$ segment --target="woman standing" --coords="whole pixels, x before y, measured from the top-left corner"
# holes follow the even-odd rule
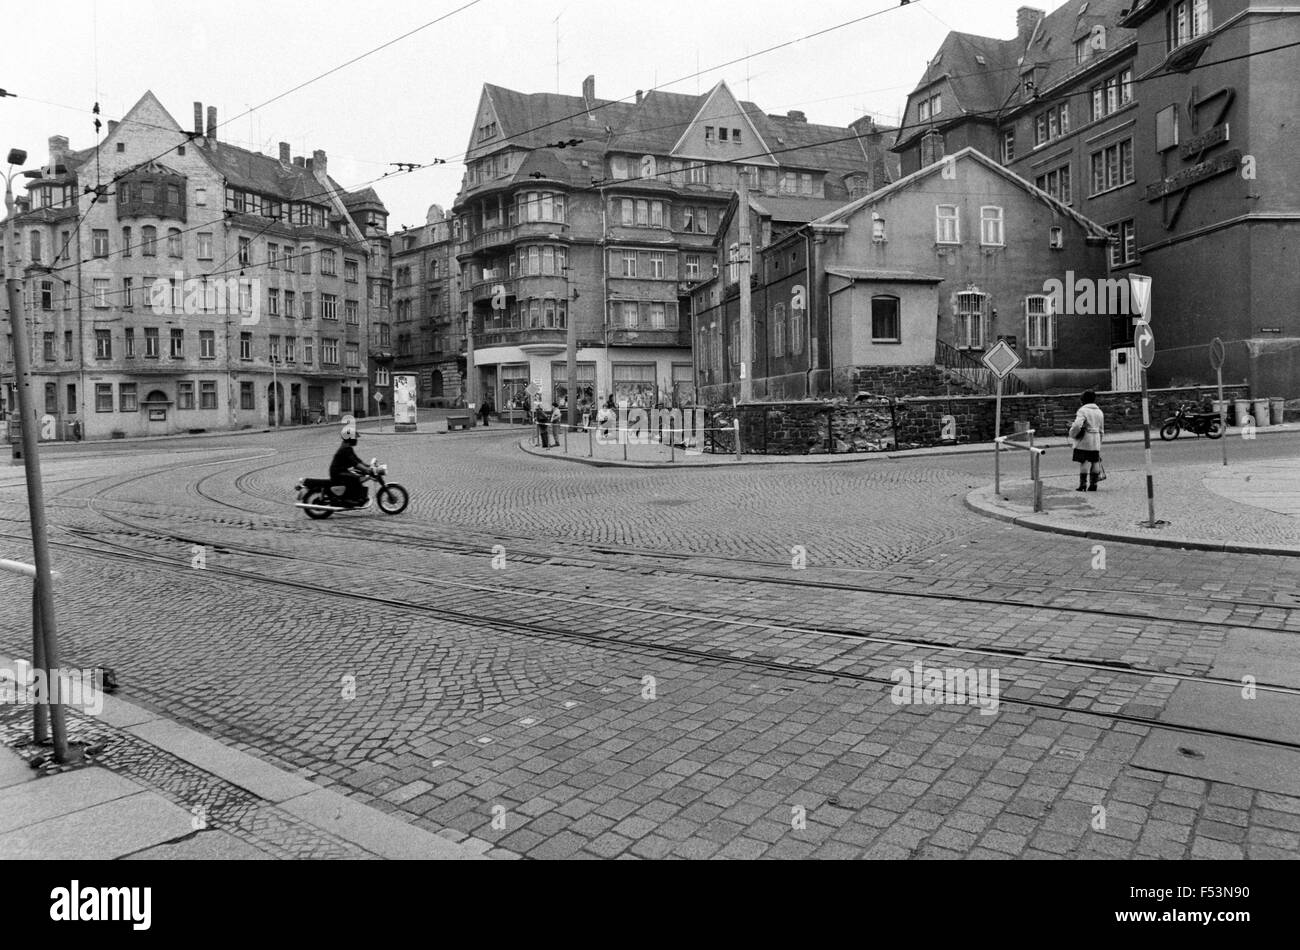
[[[1076,441],[1072,459],[1080,464],[1079,485],[1076,491],[1096,491],[1100,476],[1100,451],[1104,436],[1104,414],[1097,404],[1095,392],[1090,390],[1082,394],[1082,403],[1069,430],[1069,437]]]

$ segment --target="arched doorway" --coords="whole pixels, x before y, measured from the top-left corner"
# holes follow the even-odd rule
[[[273,425],[284,425],[284,386],[278,383],[268,384],[267,390],[268,398],[268,422]]]
[[[431,373],[430,386],[430,395],[434,398],[440,398],[444,396],[444,383],[441,371],[435,370]]]

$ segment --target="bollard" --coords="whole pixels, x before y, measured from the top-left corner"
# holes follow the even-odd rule
[[[593,457],[594,449],[594,437],[592,428],[588,427],[589,445],[589,458]]]
[[[1000,454],[1001,442],[999,438],[995,438],[994,446],[995,456],[995,497],[1000,497]]]
[[[567,440],[569,428],[566,423],[563,427],[563,450],[566,457],[568,453]]]
[[[738,418],[733,419],[733,426],[735,438],[735,452],[737,461],[741,461],[741,447],[740,422]]]

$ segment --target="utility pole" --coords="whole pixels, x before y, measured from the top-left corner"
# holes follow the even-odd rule
[[[59,670],[51,562],[47,536],[42,478],[38,452],[39,432],[30,355],[27,348],[26,316],[18,260],[18,238],[10,173],[5,179],[5,203],[9,235],[5,277],[14,347],[15,376],[29,508],[35,577],[34,607],[38,608],[43,657],[33,657],[34,664],[44,659],[47,686],[46,695],[37,699],[50,703],[49,716],[56,762],[64,763],[70,760],[65,712],[61,703],[62,680],[54,671]],[[22,150],[14,149],[9,152],[8,161],[11,166],[24,164],[28,155]]]
[[[567,292],[569,285],[568,276],[571,271],[566,266],[566,297],[569,298],[566,303],[566,340],[567,362],[566,370],[567,384],[567,424],[572,428],[578,424],[577,333],[576,313],[571,312],[574,294]]]
[[[740,381],[740,403],[750,403],[753,398],[753,370],[754,340],[750,286],[752,270],[748,170],[741,167],[739,175],[739,204],[737,214],[739,232],[737,254],[739,269]]]

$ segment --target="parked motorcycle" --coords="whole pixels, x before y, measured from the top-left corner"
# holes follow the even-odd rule
[[[303,509],[308,517],[314,519],[324,519],[336,512],[369,509],[373,501],[384,514],[394,515],[403,512],[409,503],[408,493],[402,485],[386,481],[387,465],[379,465],[376,459],[372,459],[369,468],[369,472],[361,473],[363,483],[378,485],[372,500],[368,487],[365,504],[350,504],[344,501],[346,487],[327,478],[301,478],[295,488],[297,499],[296,506]]]
[[[1204,435],[1211,439],[1219,439],[1222,435],[1222,420],[1219,413],[1212,411],[1194,411],[1190,405],[1185,404],[1178,407],[1175,415],[1165,420],[1160,431],[1160,439],[1167,441],[1175,439],[1185,430],[1199,436]]]

